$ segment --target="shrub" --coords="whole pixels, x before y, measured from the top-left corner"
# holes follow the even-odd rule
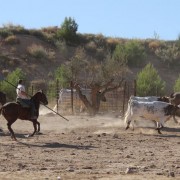
[[[123,40],[116,38],[107,38],[106,41],[106,45],[107,49],[108,49],[112,52],[113,52],[118,44],[122,44],[123,42]]]
[[[161,45],[160,41],[154,41],[156,40],[149,42],[148,46],[150,50],[154,51],[161,46]]]
[[[34,44],[30,46],[30,48],[29,46],[27,50],[29,54],[33,57],[37,59],[48,58],[48,52],[47,51],[43,46]]]
[[[15,25],[11,23],[6,23],[8,24],[4,24],[3,27],[5,29],[9,31],[13,34],[29,34],[29,30],[26,30],[23,26],[19,25]]]
[[[127,56],[127,62],[129,66],[138,66],[142,65],[144,58],[145,60],[146,55],[144,47],[143,47],[139,41],[133,40],[131,41],[129,41],[125,43],[125,49]]]
[[[43,32],[49,34],[56,34],[58,29],[58,27],[57,26],[53,26],[51,27],[50,25],[49,27],[43,28],[42,29]]]
[[[122,63],[126,63],[129,66],[138,66],[142,65],[143,61],[145,57],[146,56],[144,47],[140,44],[140,42],[133,40],[134,41],[129,41],[124,44],[125,43],[120,43],[117,45],[116,46],[112,56],[113,58],[114,59],[115,59],[122,62]]]
[[[97,34],[95,37],[95,39],[94,39],[96,43],[98,46],[99,47],[103,47],[105,45],[106,41],[105,37],[101,34]]]
[[[4,92],[6,92],[8,99],[12,101],[13,99],[15,102],[16,96],[16,86],[18,82],[19,79],[24,79],[24,80],[26,79],[26,75],[25,74],[22,70],[23,69],[17,68],[16,69],[7,75],[6,80],[7,81],[1,81],[0,84],[0,90]]]
[[[176,79],[175,84],[173,88],[174,90],[174,92],[180,92],[180,73],[179,76],[177,80]]]
[[[162,48],[158,48],[155,52],[155,53],[163,62],[168,64],[168,66],[175,64],[173,63],[177,61],[179,56],[180,56],[180,53],[178,47],[177,48],[176,44],[171,44],[173,45],[166,45],[166,46]]]
[[[55,72],[55,79],[58,79],[61,87],[68,87],[69,79],[70,78],[68,78],[70,73],[68,68],[66,67],[68,66],[66,66],[62,64],[62,65],[57,68]]]
[[[60,53],[61,52],[63,56],[68,57],[68,49],[67,45],[65,41],[64,41],[59,40],[55,42],[55,44],[58,49],[59,51],[60,49]]]
[[[89,52],[94,53],[96,52],[97,46],[95,42],[93,41],[91,41],[85,45],[85,47]]]
[[[11,35],[7,37],[6,37],[4,41],[6,45],[7,44],[11,45],[18,44],[20,43],[20,41],[15,35]]]
[[[6,38],[11,35],[13,35],[13,34],[10,30],[2,28],[0,30],[0,37],[5,38]]]
[[[160,76],[159,76],[157,71],[156,70],[153,66],[153,65],[149,63],[145,67],[142,71],[138,73],[137,78],[137,94],[140,96],[145,96],[158,95],[162,95],[164,92],[165,86],[165,82],[161,80]]]
[[[116,63],[117,62],[124,64],[127,64],[127,53],[124,45],[122,44],[118,44],[115,49],[112,55],[112,57]]]

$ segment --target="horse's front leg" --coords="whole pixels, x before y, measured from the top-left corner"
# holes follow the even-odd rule
[[[31,137],[34,136],[35,132],[36,134],[37,128],[36,124],[37,124],[36,120],[33,121],[34,132],[30,135]]]
[[[15,136],[14,132],[11,127],[11,126],[15,121],[16,120],[12,121],[11,124],[9,121],[7,124],[8,129],[11,135],[12,140],[18,141],[17,140]]]

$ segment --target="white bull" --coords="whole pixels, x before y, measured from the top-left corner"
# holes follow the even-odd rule
[[[141,119],[146,120],[146,119],[154,121],[157,123],[157,129],[159,134],[161,134],[160,129],[163,128],[164,124],[169,118],[172,115],[176,112],[177,108],[169,103],[158,101],[149,102],[145,102],[134,100],[131,99],[131,100],[128,105],[128,108],[126,112],[124,120],[127,125],[126,128],[127,130],[132,120],[132,125],[134,130],[134,121],[137,120]]]
[[[170,103],[170,98],[166,96],[159,97],[157,96],[149,96],[143,97],[135,96],[131,96],[129,100],[128,105],[131,101],[132,100],[136,100],[142,102],[147,102],[160,101]],[[169,120],[172,116],[174,121],[176,123],[178,123],[177,119],[175,118],[175,114],[172,114],[169,118]],[[129,105],[128,106],[129,108]]]
[[[159,101],[159,97],[155,96],[151,96],[141,97],[135,96],[131,96],[129,100],[129,102],[132,100],[138,100],[136,101],[146,102]]]

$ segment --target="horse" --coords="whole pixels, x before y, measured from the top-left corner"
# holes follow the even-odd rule
[[[0,91],[0,101],[1,105],[4,105],[6,102],[6,94]]]
[[[28,120],[32,122],[33,123],[34,131],[30,136],[34,136],[35,133],[40,131],[40,124],[37,120],[39,115],[39,112],[40,104],[47,105],[48,103],[48,101],[46,95],[42,92],[44,91],[40,90],[31,97],[31,99],[35,105],[36,113],[37,118],[35,119],[31,119],[31,117],[30,108],[24,107],[17,102],[9,102],[3,105],[0,110],[0,114],[2,114],[7,121],[7,126],[9,131],[11,135],[12,140],[17,140],[15,136],[14,132],[11,127],[12,124],[18,119],[24,120]],[[38,131],[37,129],[38,126]]]

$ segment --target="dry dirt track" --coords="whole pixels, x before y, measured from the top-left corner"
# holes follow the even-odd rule
[[[33,128],[31,123],[27,121],[18,121],[12,126],[17,136],[18,142],[11,141],[7,128],[5,119],[1,116],[0,125],[3,129],[5,133],[0,132],[0,179],[26,180],[30,180],[34,179],[39,180],[43,179],[50,180],[60,179],[63,180],[84,180],[88,179],[109,180],[152,180],[161,180],[180,179],[180,126],[169,122],[166,128],[162,131],[163,135],[158,135],[156,131],[152,128],[136,128],[134,132],[131,130],[125,131],[123,123],[121,119],[110,116],[99,116],[95,117],[81,116],[66,116],[70,121],[68,122],[55,115],[50,114],[48,115],[42,115],[38,118],[41,124],[41,134],[28,138],[23,135],[32,132]]]

